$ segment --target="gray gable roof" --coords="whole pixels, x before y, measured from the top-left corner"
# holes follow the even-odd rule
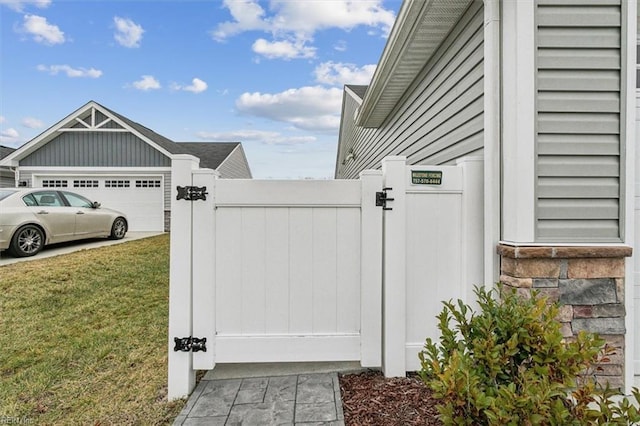
[[[0,159],[1,159],[7,156],[11,153],[15,151],[15,148],[13,148],[5,146],[0,145]]]
[[[181,149],[185,149],[188,153],[197,157],[200,159],[200,167],[203,168],[217,169],[220,165],[231,153],[235,149],[241,144],[238,142],[182,142],[176,143]]]
[[[200,158],[200,168],[206,168],[217,169],[220,165],[241,142],[175,142],[140,124],[94,101],[94,102],[143,135],[172,154],[190,154]]]
[[[368,86],[366,85],[352,85],[350,84],[345,86],[355,93],[360,99],[363,99],[367,90]]]
[[[112,114],[158,145],[172,154],[192,154],[189,152],[185,151],[183,147],[171,140],[140,124],[94,101],[98,105]]]
[[[54,131],[66,121],[73,119],[74,115],[84,110],[91,105],[97,106],[107,114],[113,117],[148,141],[153,143],[162,150],[164,155],[183,154],[190,154],[200,159],[200,167],[205,168],[217,169],[241,142],[199,142],[177,143],[166,137],[94,101],[89,101],[87,104],[36,138],[21,147],[18,153],[23,156],[28,154],[35,149],[40,149],[37,145],[33,146],[36,139],[40,139],[38,142],[40,146],[47,143],[56,136]],[[17,150],[4,146],[0,146],[0,160],[10,155]],[[12,158],[12,161],[19,161],[21,157],[17,159]]]

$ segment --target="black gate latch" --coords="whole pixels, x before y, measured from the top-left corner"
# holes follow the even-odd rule
[[[389,187],[385,187],[381,192],[376,192],[376,206],[382,207],[384,211],[385,210],[392,210],[392,208],[388,207],[387,206],[387,201],[392,201],[395,199],[393,198],[388,198],[387,190],[388,191],[392,190],[393,189]]]
[[[193,352],[197,352],[201,351],[206,352],[206,338],[196,338],[191,336],[189,337],[179,338],[175,337],[174,340],[175,344],[174,351],[178,351],[187,352],[191,351]]]
[[[178,193],[176,199],[179,200],[183,199],[189,201],[202,200],[206,200],[206,195],[208,194],[206,191],[206,186],[202,187],[192,186],[177,186],[177,191]]]

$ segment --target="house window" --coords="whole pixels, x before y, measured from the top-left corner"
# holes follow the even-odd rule
[[[45,187],[67,187],[68,185],[68,181],[66,180],[48,179],[46,179],[42,181],[42,186]]]
[[[130,181],[128,180],[106,180],[105,183],[105,187],[108,188],[126,188],[130,187]]]
[[[96,188],[100,185],[98,185],[98,180],[74,180],[73,185],[74,188]]]
[[[159,188],[161,184],[161,180],[136,180],[136,187],[139,188]]]

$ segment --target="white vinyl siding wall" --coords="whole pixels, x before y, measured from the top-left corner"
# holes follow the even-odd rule
[[[13,187],[15,186],[15,176],[14,172],[8,169],[1,169],[0,167],[0,188]]]
[[[355,120],[356,114],[361,103],[361,100],[355,99],[353,94],[345,90],[343,97],[342,115],[339,139],[345,142],[344,144],[339,144],[339,149],[343,152],[338,152],[335,175],[336,178],[342,178],[341,171],[349,167],[345,158],[350,149],[353,149],[353,144],[355,140],[354,135],[359,131],[365,130],[355,125]]]
[[[451,164],[457,159],[482,150],[483,142],[483,2],[474,1],[426,65],[397,107],[385,121],[381,127],[376,129],[359,127],[342,129],[342,140],[348,141],[346,146],[353,146],[355,159],[337,166],[337,178],[357,178],[360,171],[366,169],[379,169],[383,158],[390,155],[405,155],[409,164],[428,164],[432,165]]]
[[[569,0],[538,0],[536,10],[537,34],[537,77],[536,240],[541,241],[568,242],[577,241],[620,241],[621,191],[621,75],[621,31],[622,13],[619,1],[601,0],[580,3]]]
[[[226,179],[251,179],[251,174],[248,165],[248,163],[243,150],[239,144],[220,165],[216,170],[220,173],[220,177]]]

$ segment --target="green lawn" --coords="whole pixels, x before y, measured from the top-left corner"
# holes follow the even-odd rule
[[[88,424],[92,425],[125,424],[155,425],[170,424],[183,407],[185,400],[168,403],[166,398],[169,265],[169,235],[164,235],[107,247],[77,252],[72,254],[0,267],[0,421],[16,419],[33,424]]]

